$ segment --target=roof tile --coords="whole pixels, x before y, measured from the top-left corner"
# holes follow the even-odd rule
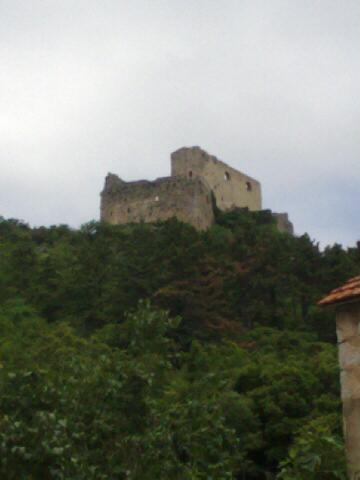
[[[328,295],[317,303],[322,306],[335,304],[339,303],[352,301],[358,298],[360,299],[360,275],[349,280],[342,286],[331,291]]]

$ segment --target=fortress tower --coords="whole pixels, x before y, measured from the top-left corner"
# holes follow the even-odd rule
[[[246,207],[253,211],[261,210],[261,184],[256,180],[234,169],[214,156],[210,155],[199,147],[194,147],[190,148],[182,148],[176,151],[171,154],[171,176],[181,176],[189,179],[199,177],[205,180],[214,194],[218,208],[225,211],[237,207]]]

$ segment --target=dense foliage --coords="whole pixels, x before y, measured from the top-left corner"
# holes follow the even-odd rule
[[[142,480],[150,479],[328,480],[345,478],[334,319],[332,312],[316,307],[318,298],[360,271],[360,248],[344,249],[338,244],[321,251],[308,236],[294,237],[278,232],[269,213],[241,210],[217,215],[217,223],[205,233],[172,219],[166,223],[119,226],[90,223],[75,231],[65,226],[33,228],[15,220],[0,220],[0,479],[121,479]]]

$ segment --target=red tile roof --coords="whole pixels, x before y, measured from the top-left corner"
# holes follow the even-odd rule
[[[324,298],[318,302],[318,305],[331,305],[345,302],[349,302],[358,299],[360,300],[360,275],[347,281],[344,286],[338,288],[333,290]]]

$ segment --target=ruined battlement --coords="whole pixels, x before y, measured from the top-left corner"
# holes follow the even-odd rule
[[[252,211],[258,211],[262,209],[261,186],[260,182],[249,176],[236,170],[199,147],[183,147],[171,154],[171,176],[159,178],[153,181],[142,180],[133,182],[126,182],[116,175],[109,173],[106,178],[104,188],[101,194],[101,220],[113,224],[119,224],[163,221],[173,217],[190,224],[200,230],[206,229],[214,223],[214,200],[219,209],[224,211],[236,208],[247,208]],[[292,225],[286,214],[274,214],[280,230],[292,233]]]
[[[107,175],[104,189],[101,195],[101,219],[109,223],[118,224],[145,222],[152,222],[169,219],[174,216],[184,222],[189,223],[199,230],[203,230],[209,227],[215,220],[211,203],[211,188],[199,177],[192,180],[179,176],[159,178],[154,181],[143,180],[132,182],[125,182],[112,173]]]

